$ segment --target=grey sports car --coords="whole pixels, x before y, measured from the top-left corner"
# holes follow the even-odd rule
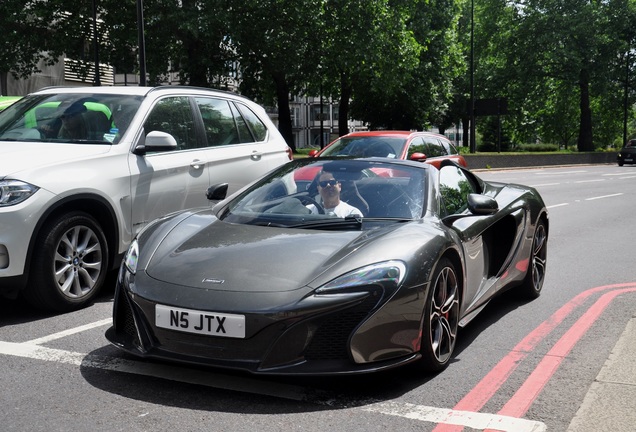
[[[449,161],[438,168],[426,164],[390,159],[308,159],[292,161],[226,199],[226,185],[215,185],[206,192],[210,201],[219,201],[211,208],[186,210],[155,221],[145,228],[131,245],[119,273],[113,309],[113,324],[105,335],[116,346],[136,356],[246,370],[264,374],[351,374],[377,371],[419,361],[426,372],[443,371],[453,354],[459,327],[466,325],[496,295],[509,288],[530,299],[539,297],[545,277],[549,221],[545,204],[535,189],[521,185],[485,182],[468,170]],[[304,182],[309,172],[314,181]]]

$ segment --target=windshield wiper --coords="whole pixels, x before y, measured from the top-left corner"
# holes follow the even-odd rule
[[[289,226],[291,228],[307,228],[330,229],[335,229],[347,227],[360,228],[365,224],[369,223],[378,222],[399,223],[412,222],[412,218],[377,217],[347,216],[343,219],[339,218],[318,220]]]
[[[363,218],[359,216],[348,216],[344,218],[329,218],[311,221],[298,224],[290,225],[289,228],[317,228],[326,229],[347,227],[349,226],[357,228],[361,227],[363,222]]]

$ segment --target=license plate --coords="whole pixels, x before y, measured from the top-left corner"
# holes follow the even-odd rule
[[[245,338],[245,315],[226,314],[206,311],[201,311],[171,307],[162,305],[156,305],[155,312],[155,322],[158,327],[184,332],[214,336],[237,338]]]
[[[628,162],[633,162],[633,159],[631,158],[627,158],[623,161]]]

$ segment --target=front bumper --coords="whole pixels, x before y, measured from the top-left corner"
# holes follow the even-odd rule
[[[115,296],[113,315],[113,326],[107,330],[106,337],[115,346],[135,356],[248,371],[259,374],[293,375],[350,374],[373,372],[399,366],[419,359],[420,355],[412,344],[399,344],[395,336],[396,332],[386,331],[387,325],[376,331],[367,331],[360,340],[365,340],[366,347],[351,347],[357,330],[384,306],[389,300],[380,286],[370,286],[365,289],[344,295],[339,295],[329,302],[316,301],[310,295],[294,306],[270,312],[246,313],[246,325],[250,330],[244,339],[238,339],[200,335],[159,328],[154,324],[155,308],[156,303],[145,299],[125,288],[120,274]],[[359,353],[369,346],[369,340],[383,348],[374,350],[382,353],[375,356],[375,361],[360,361]],[[416,334],[420,326],[418,322],[409,324]],[[398,333],[404,331],[403,316]],[[379,342],[377,338],[390,340],[385,343]]]
[[[23,202],[16,205],[5,207],[0,207],[0,290],[4,290],[5,285],[16,286],[15,281],[22,280],[21,276],[25,275],[27,268],[27,258],[30,246],[44,212],[50,205],[55,196],[44,189],[39,189],[36,193]]]

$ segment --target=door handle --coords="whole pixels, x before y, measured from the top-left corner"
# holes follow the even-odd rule
[[[261,159],[262,155],[262,153],[257,151],[255,151],[250,155],[251,159],[255,161],[259,161]]]
[[[200,160],[196,159],[190,163],[191,168],[198,170],[202,169],[205,164],[206,163]]]

